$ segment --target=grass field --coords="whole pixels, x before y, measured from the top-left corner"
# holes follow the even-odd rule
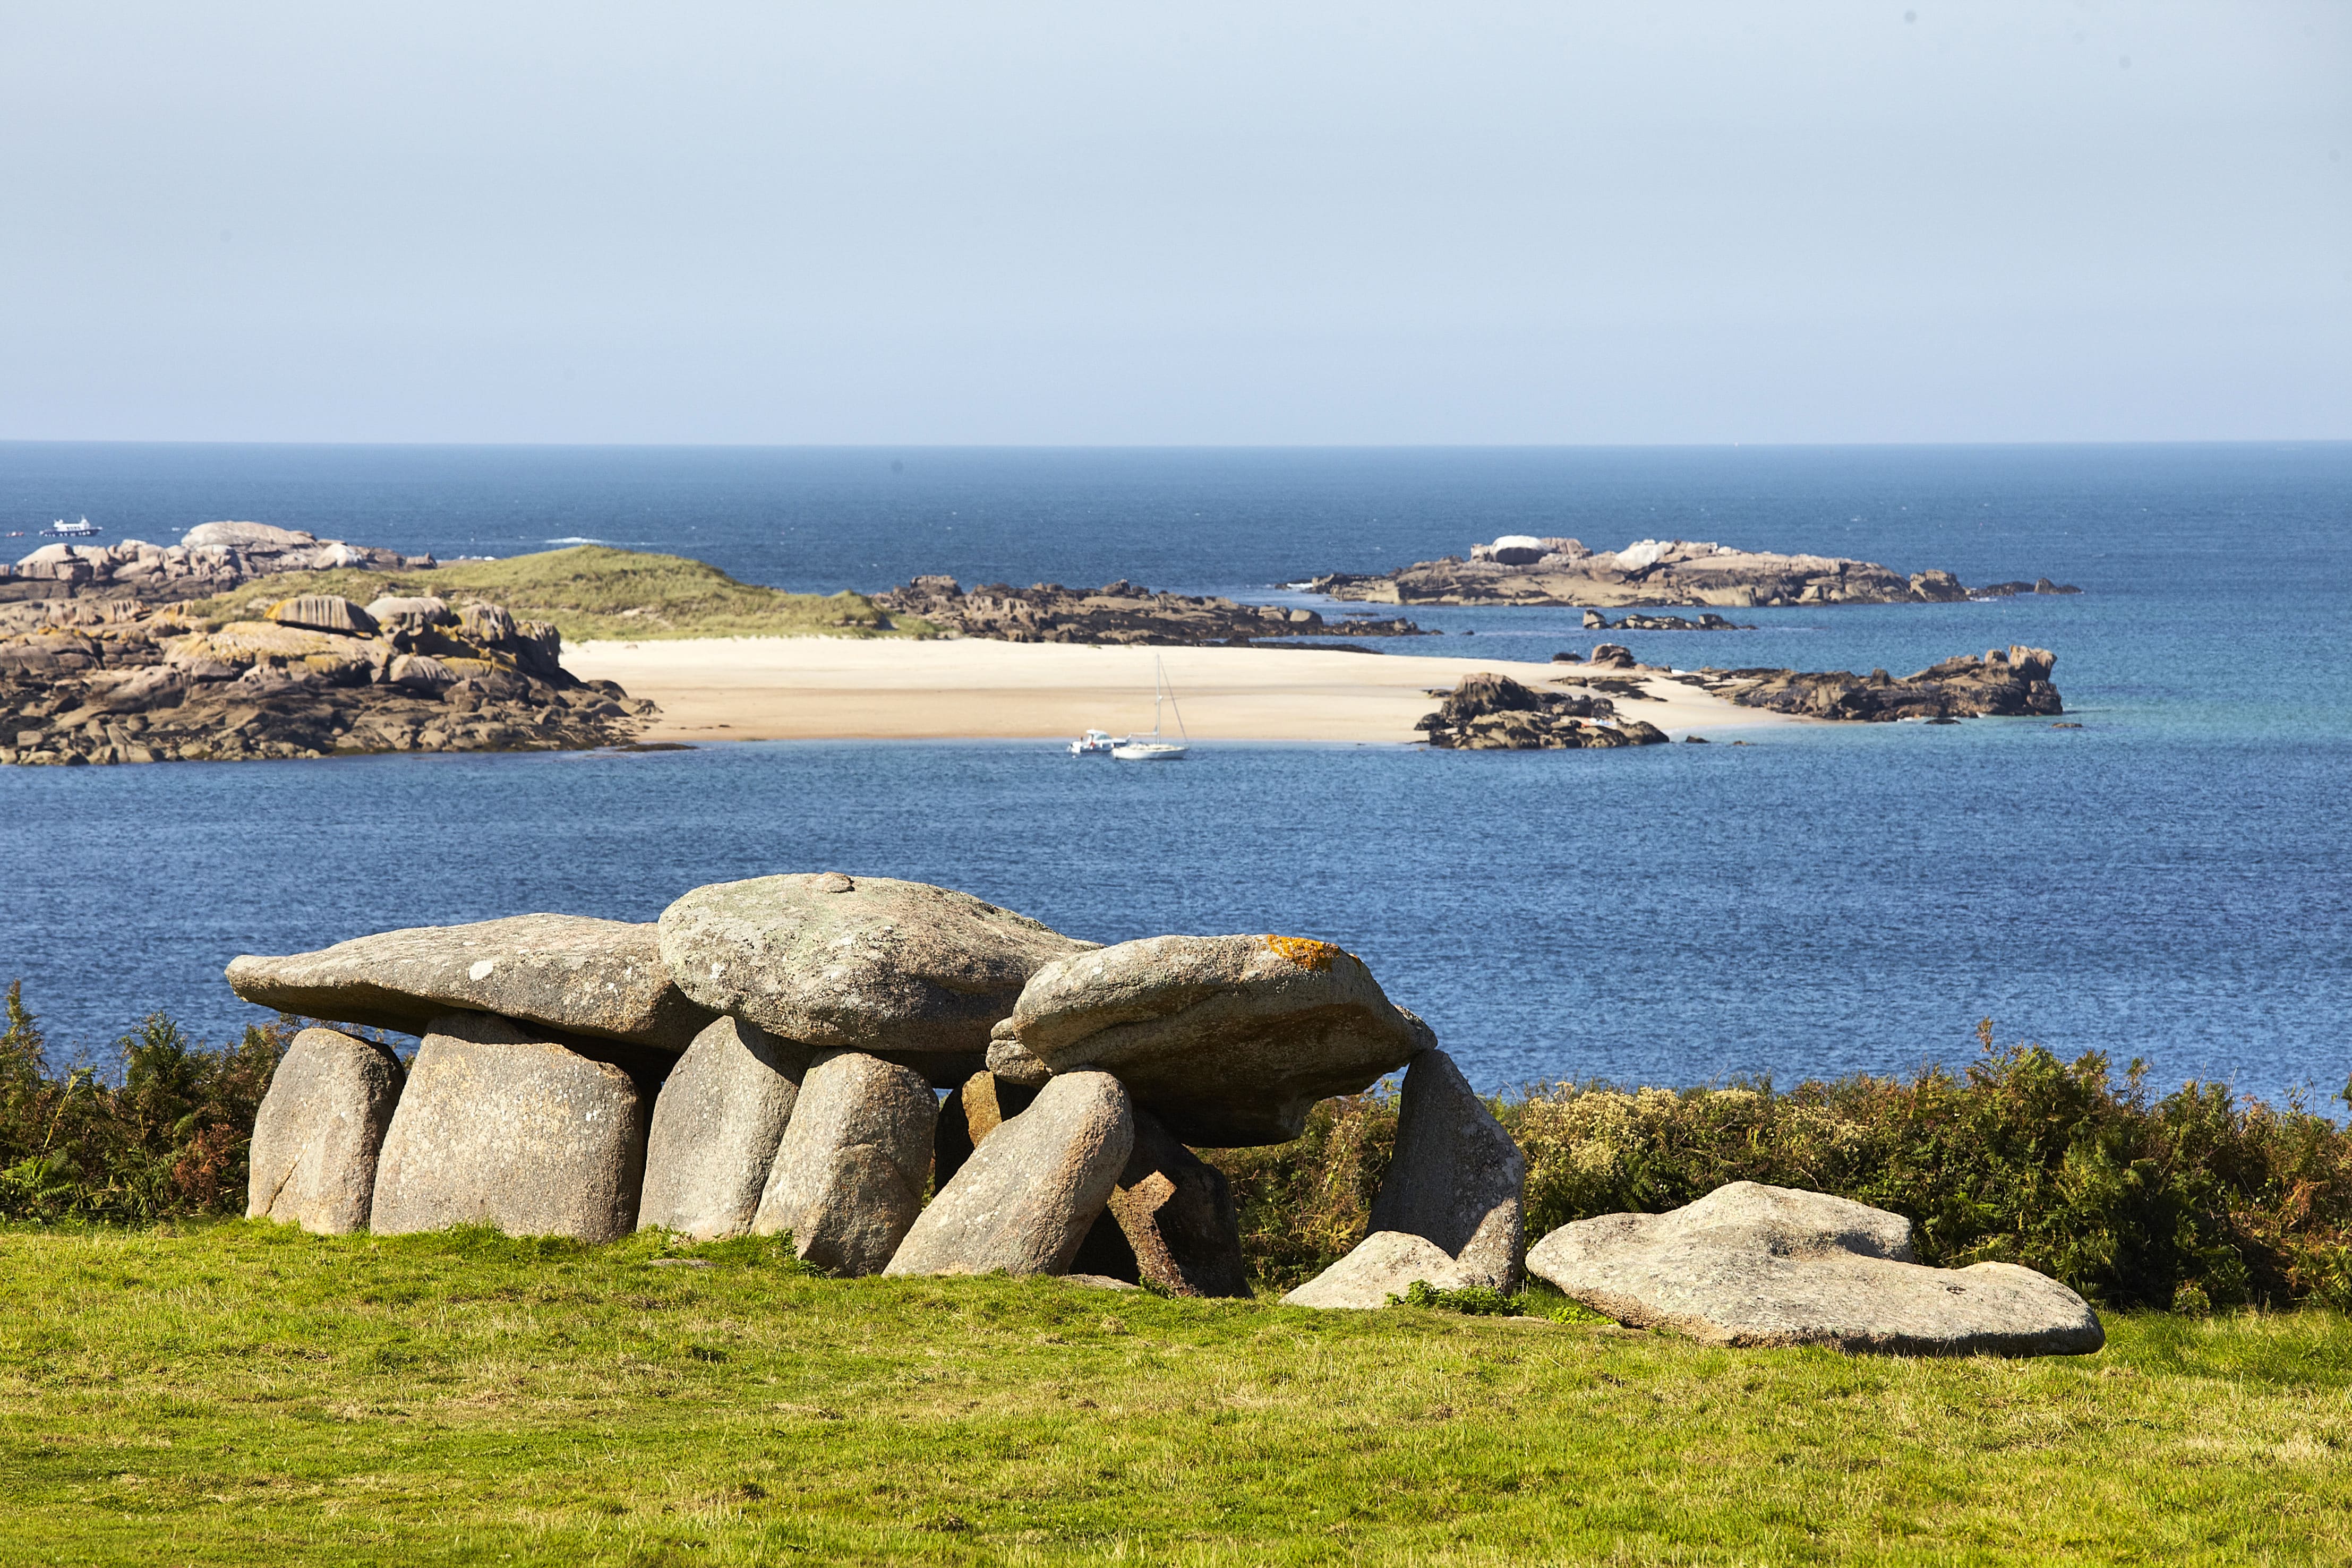
[[[0,1562],[174,1563],[1277,1563],[2342,1561],[2352,1552],[2352,1324],[2334,1313],[2111,1317],[2109,1349],[2092,1358],[2034,1361],[1851,1359],[1811,1351],[1732,1353],[1601,1324],[1178,1301],[1041,1281],[828,1281],[803,1274],[772,1241],[680,1249],[647,1238],[600,1249],[475,1233],[332,1240],[241,1220],[181,1230],[0,1231]],[[702,1257],[708,1268],[655,1266],[660,1255]]]
[[[863,595],[848,592],[827,596],[792,593],[738,581],[706,563],[674,556],[583,546],[492,560],[449,562],[429,571],[396,572],[342,570],[279,574],[256,580],[215,599],[191,602],[184,610],[215,626],[256,616],[281,599],[306,592],[342,595],[363,604],[383,594],[435,594],[458,601],[477,597],[501,604],[518,615],[553,622],[568,643],[607,638],[643,640],[686,637],[931,635],[929,624],[911,618],[896,626]]]

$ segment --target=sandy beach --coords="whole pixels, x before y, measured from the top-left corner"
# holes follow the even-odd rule
[[[1163,660],[1192,739],[1412,743],[1416,721],[1437,706],[1433,690],[1449,689],[1468,674],[1487,670],[1535,685],[1582,667],[1473,658],[1373,654],[1302,647],[1107,647],[965,640],[780,638],[585,643],[564,650],[563,664],[583,679],[610,679],[662,708],[646,740],[1070,737],[1091,727],[1121,735],[1151,727],[1155,657]],[[1656,700],[1619,699],[1620,712],[1649,721],[1676,738],[1797,723],[1781,716],[1739,707],[1653,672],[1607,672],[1637,679]]]

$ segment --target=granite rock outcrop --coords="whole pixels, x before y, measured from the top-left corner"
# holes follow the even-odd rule
[[[2051,679],[2057,656],[2049,650],[2012,645],[1979,655],[1957,655],[1898,680],[1881,668],[1861,677],[1849,672],[1803,673],[1782,669],[1705,670],[1674,677],[1700,686],[1733,703],[1805,717],[1866,722],[1988,716],[2055,716],[2063,712],[2063,700]]]
[[[1465,678],[1434,712],[1416,723],[1432,747],[1448,749],[1601,748],[1663,743],[1667,737],[1648,722],[1621,716],[1612,697],[1585,691],[1539,690],[1507,676],[1484,672]],[[1607,647],[1596,651],[1596,663]]]
[[[916,616],[953,635],[1024,643],[1192,645],[1317,637],[1381,637],[1423,634],[1409,621],[1347,614],[1332,620],[1311,609],[1241,604],[1230,599],[1156,592],[1123,580],[1092,591],[1040,583],[1024,590],[1000,583],[964,590],[950,577],[924,576],[875,597],[877,606],[894,615]]]
[[[1302,585],[1344,601],[1397,604],[1744,607],[1852,603],[1950,602],[1967,598],[1967,591],[1950,573],[1937,569],[1906,576],[1883,565],[1844,558],[1753,551],[1709,541],[1642,539],[1616,551],[1593,551],[1575,538],[1507,535],[1462,556],[1421,562],[1381,575],[1333,573]]]

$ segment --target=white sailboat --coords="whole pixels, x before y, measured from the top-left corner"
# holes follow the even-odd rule
[[[1189,739],[1161,660],[1155,655],[1155,724],[1149,737],[1129,736],[1111,747],[1111,757],[1117,760],[1141,761],[1171,761],[1183,758],[1188,749]],[[1160,711],[1163,704],[1174,713],[1184,743],[1172,743],[1162,740]]]

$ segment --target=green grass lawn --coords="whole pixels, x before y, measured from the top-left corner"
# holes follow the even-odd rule
[[[242,1220],[175,1231],[0,1231],[0,1563],[736,1563],[797,1562],[1388,1563],[2326,1560],[2352,1555],[2352,1325],[2336,1314],[2110,1317],[2110,1346],[2096,1357],[2031,1361],[1854,1359],[1815,1351],[1727,1352],[1601,1324],[1172,1301],[1042,1281],[828,1281],[803,1273],[772,1241],[680,1249],[646,1239],[599,1249],[474,1233],[333,1240]],[[704,1257],[709,1268],[655,1267],[660,1255]]]
[[[278,574],[256,580],[215,598],[192,602],[184,610],[214,625],[257,617],[279,600],[304,593],[335,594],[363,603],[383,594],[437,594],[457,603],[478,597],[503,605],[519,616],[551,622],[568,643],[599,639],[834,635],[853,637],[935,634],[929,623],[911,618],[895,624],[860,593],[798,594],[739,581],[706,563],[676,556],[583,546],[492,560],[450,562],[423,572],[340,570]]]

